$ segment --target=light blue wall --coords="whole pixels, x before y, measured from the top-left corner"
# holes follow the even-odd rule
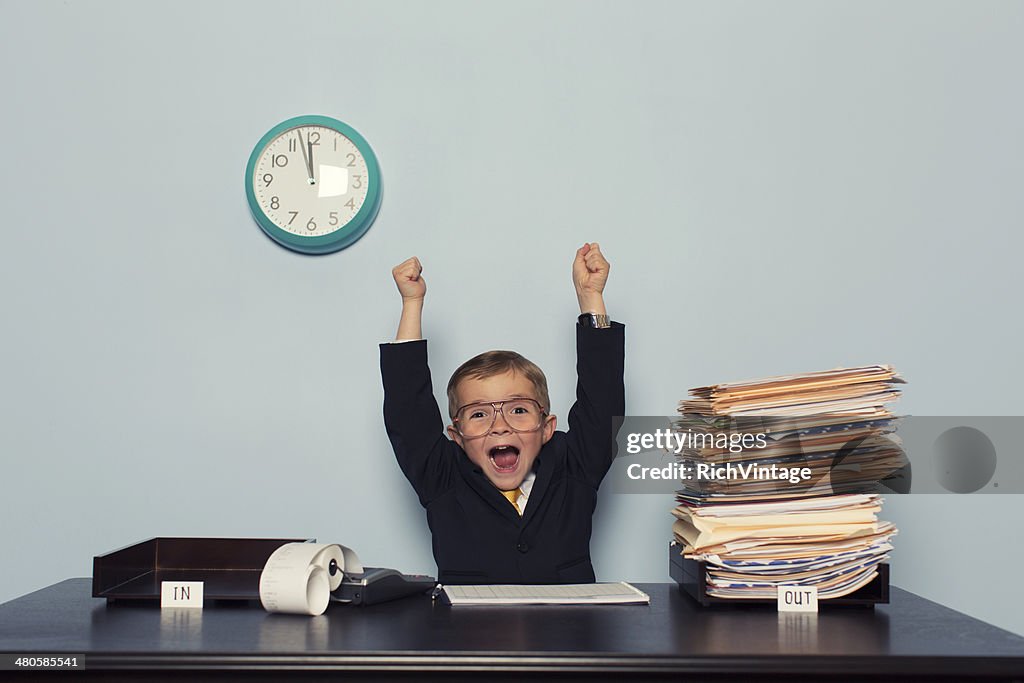
[[[394,334],[399,306],[389,268],[411,254],[422,258],[428,287],[426,326],[438,394],[457,363],[488,347],[515,348],[547,369],[555,411],[564,416],[572,399],[574,298],[569,276],[573,250],[586,239],[600,241],[613,266],[606,297],[613,316],[628,323],[627,407],[633,415],[670,414],[689,386],[860,363],[892,362],[909,380],[901,409],[914,414],[1022,415],[1020,234],[1024,205],[1023,5],[1018,2],[158,2],[1,1],[0,6],[0,199],[5,225],[0,249],[2,601],[70,576],[90,575],[93,555],[156,535],[309,536],[353,546],[368,564],[434,572],[424,515],[392,458],[381,420],[377,343]],[[245,205],[241,175],[251,148],[264,132],[284,118],[311,112],[338,117],[362,131],[378,153],[386,182],[381,214],[368,235],[343,253],[300,258],[261,235]],[[1017,527],[1024,509],[1018,496],[889,500],[884,515],[899,526],[893,583],[1023,634],[1023,586],[1010,578],[1024,562]],[[671,499],[603,493],[592,546],[600,579],[666,581]],[[973,562],[987,579],[968,580]]]

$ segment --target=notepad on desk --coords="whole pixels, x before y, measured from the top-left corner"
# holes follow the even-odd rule
[[[449,605],[589,605],[612,604],[649,604],[650,599],[647,594],[624,582],[611,583],[536,585],[503,584],[495,585],[438,585],[434,597]]]

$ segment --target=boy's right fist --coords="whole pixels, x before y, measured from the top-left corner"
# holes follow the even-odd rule
[[[421,274],[423,269],[419,259],[414,256],[394,267],[392,273],[403,300],[424,299],[426,288],[425,281]]]

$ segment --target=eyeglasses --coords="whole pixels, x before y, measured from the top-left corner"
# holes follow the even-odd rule
[[[482,437],[490,431],[500,413],[511,430],[517,432],[530,432],[538,430],[542,425],[546,413],[538,401],[528,398],[513,398],[502,401],[467,404],[457,410],[453,422],[459,434],[465,438],[475,438]]]

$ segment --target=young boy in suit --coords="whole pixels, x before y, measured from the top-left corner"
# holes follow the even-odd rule
[[[440,583],[587,583],[595,581],[589,547],[597,490],[614,457],[613,417],[624,415],[624,326],[609,320],[602,295],[610,268],[596,242],[578,249],[571,269],[581,313],[577,323],[577,398],[568,415],[568,432],[556,431],[557,416],[551,414],[545,375],[537,366],[513,351],[491,351],[472,358],[455,371],[448,386],[450,425],[445,429],[434,397],[427,362],[427,345],[421,334],[422,310],[426,289],[419,260],[413,257],[392,269],[403,303],[396,342],[380,345],[385,425],[399,465],[425,506]]]

